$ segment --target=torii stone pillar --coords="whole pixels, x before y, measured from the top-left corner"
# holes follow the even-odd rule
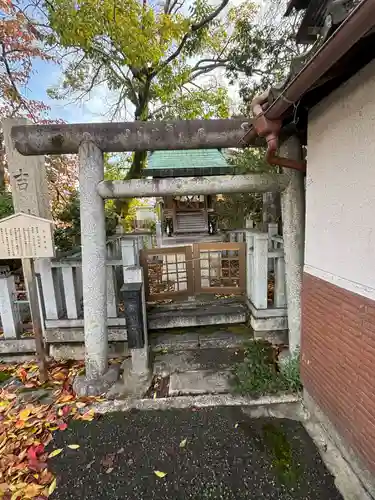
[[[108,370],[107,302],[106,277],[106,237],[104,201],[97,192],[97,184],[104,179],[104,169],[103,154],[89,136],[83,140],[79,147],[79,157],[80,169],[79,173],[82,268],[84,319],[85,351],[85,361],[86,373],[84,377],[76,377],[74,384],[74,390],[81,396],[97,395],[106,391],[118,378],[118,370],[112,368]]]
[[[305,198],[304,175],[301,171],[283,168],[284,175],[288,176],[289,181],[287,187],[281,192],[281,203],[286,276],[286,290],[289,337],[289,350],[292,355],[299,347],[301,339],[301,309],[302,279],[304,259],[305,221]],[[280,148],[280,156],[297,160],[301,159],[302,153],[300,141],[295,135],[286,140]]]

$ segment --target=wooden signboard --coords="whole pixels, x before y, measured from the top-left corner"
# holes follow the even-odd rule
[[[18,213],[9,217],[0,220],[0,259],[46,258],[54,256],[53,229],[53,221],[23,213]]]
[[[54,248],[52,228],[54,223],[50,220],[23,213],[18,213],[9,217],[0,220],[0,259],[22,259],[23,274],[26,286],[32,319],[35,339],[36,352],[39,360],[40,378],[41,383],[45,382],[48,378],[47,366],[45,354],[42,323],[38,293],[38,288],[36,280],[33,259],[38,258],[48,258],[54,256]]]

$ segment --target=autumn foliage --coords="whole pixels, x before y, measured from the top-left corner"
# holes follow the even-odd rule
[[[65,431],[71,420],[79,420],[90,421],[94,418],[94,411],[88,407],[89,403],[99,398],[85,398],[77,399],[72,389],[72,381],[75,375],[83,369],[83,362],[54,363],[49,366],[50,380],[41,388],[48,388],[51,394],[51,399],[46,404],[20,402],[20,395],[40,389],[41,385],[38,378],[38,366],[33,363],[13,366],[7,365],[0,365],[0,373],[9,372],[15,383],[11,383],[4,389],[0,390],[0,498],[6,500],[37,499],[42,500],[47,498],[54,490],[58,481],[48,469],[48,459],[58,455],[65,450],[52,448],[53,432]],[[67,446],[73,450],[80,447],[73,443]],[[50,449],[46,451],[48,444]]]
[[[0,58],[0,117],[24,116],[35,122],[40,121],[43,117],[48,108],[44,103],[30,99],[25,96],[25,91],[31,75],[33,61],[37,58],[44,60],[50,60],[54,58],[46,52],[42,43],[42,35],[25,14],[16,4],[8,0],[0,0]]]

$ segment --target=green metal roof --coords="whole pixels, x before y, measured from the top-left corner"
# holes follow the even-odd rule
[[[157,151],[150,153],[148,159],[148,165],[144,172],[144,176],[160,177],[220,175],[232,172],[232,168],[227,162],[223,154],[218,149],[198,149],[196,150],[179,150]]]

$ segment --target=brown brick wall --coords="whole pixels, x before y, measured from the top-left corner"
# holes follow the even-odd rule
[[[301,372],[304,386],[347,442],[358,454],[373,473],[375,473],[375,302],[304,273],[302,305],[302,334],[301,351],[302,355]]]

